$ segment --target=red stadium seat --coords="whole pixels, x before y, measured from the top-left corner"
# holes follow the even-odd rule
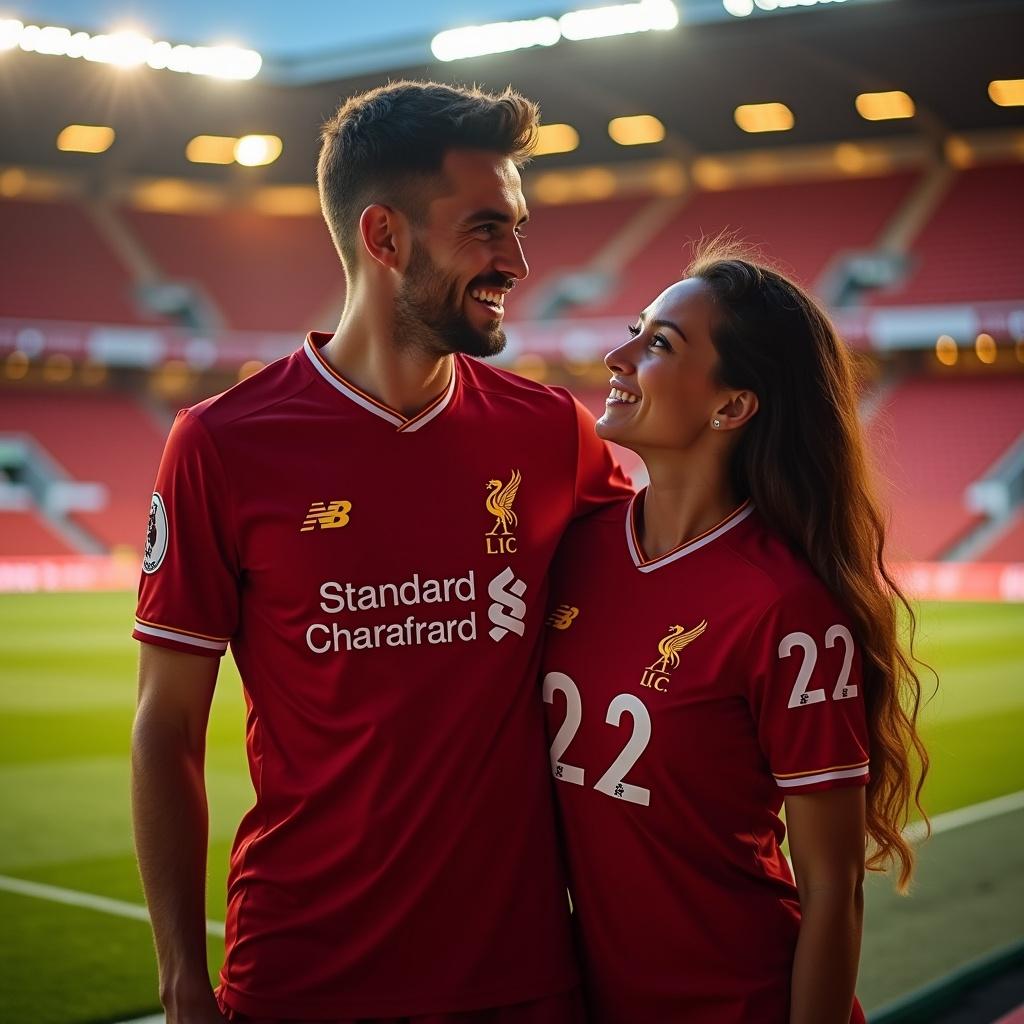
[[[577,312],[587,315],[635,315],[656,295],[680,276],[689,259],[688,244],[705,236],[713,236],[723,230],[734,231],[741,240],[763,248],[766,255],[805,285],[812,287],[833,258],[845,250],[869,249],[910,191],[918,176],[910,172],[886,177],[793,183],[716,192],[699,192],[648,244],[641,255],[632,261],[607,299]]]
[[[78,553],[34,511],[0,510],[0,557],[31,557],[73,554]]]
[[[162,451],[165,431],[138,403],[129,397],[106,393],[35,394],[18,392],[6,394],[0,404],[0,432],[21,432],[31,435],[75,481],[104,483],[109,494],[105,509],[72,513],[71,518],[108,548],[123,546],[142,551],[152,484]],[[58,553],[58,547],[46,553]]]
[[[888,394],[868,426],[868,438],[881,480],[880,490],[892,509],[890,556],[895,559],[928,560],[940,558],[956,542],[965,536],[982,519],[968,511],[963,494],[970,483],[980,478],[1024,430],[1024,377],[998,377],[994,378],[918,378],[905,381]]]
[[[167,214],[125,209],[120,213],[167,279],[195,284],[223,315],[226,327],[247,330],[293,332],[300,336],[310,329],[334,329],[337,323],[324,321],[325,312],[335,303],[340,311],[345,285],[342,267],[322,217],[275,217],[241,209],[205,214]]]
[[[1024,199],[1024,165],[1016,164],[973,168],[960,173],[941,203],[910,247],[911,272],[903,285],[891,291],[881,291],[872,298],[872,305],[905,305],[994,300],[1018,300],[1024,298]]]

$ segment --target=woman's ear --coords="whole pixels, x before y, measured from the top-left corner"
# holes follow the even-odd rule
[[[713,428],[717,430],[728,430],[735,429],[744,425],[755,415],[759,407],[757,395],[753,391],[743,390],[732,393],[726,401],[715,410],[712,421]]]

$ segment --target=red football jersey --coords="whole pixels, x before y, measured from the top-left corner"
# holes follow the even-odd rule
[[[554,567],[542,681],[549,719],[550,753],[568,853],[570,880],[593,1024],[783,1024],[787,1021],[791,969],[800,920],[797,889],[780,846],[785,832],[779,816],[784,795],[868,782],[868,746],[859,654],[846,616],[811,570],[745,505],[711,531],[656,559],[646,560],[637,537],[633,514],[640,495],[596,514],[570,530]]]
[[[221,395],[180,413],[167,443],[154,494],[134,637],[177,650],[219,657],[230,644],[246,689],[248,758],[257,800],[237,830],[230,867],[222,998],[239,1013],[286,1018],[410,1015],[518,1003],[570,988],[575,982],[537,682],[549,563],[570,521],[629,491],[587,413],[565,392],[544,387],[458,355],[448,390],[418,415],[407,419],[352,386],[332,370],[318,350],[329,336],[311,334],[304,347]]]

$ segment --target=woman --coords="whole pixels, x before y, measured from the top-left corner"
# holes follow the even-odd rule
[[[698,258],[686,278],[661,294],[629,329],[632,338],[607,356],[612,388],[597,432],[641,455],[651,478],[646,491],[582,523],[567,539],[554,575],[544,676],[551,746],[591,1013],[594,1024],[843,1024],[864,1019],[854,995],[861,931],[865,840],[870,840],[869,868],[897,864],[901,890],[910,878],[913,856],[900,831],[912,789],[917,800],[928,758],[915,730],[920,683],[898,639],[896,604],[906,604],[882,563],[884,525],[868,488],[849,357],[822,309],[789,280],[718,245]],[[796,884],[781,849],[784,804]],[[916,790],[911,775],[914,756],[921,765]]]

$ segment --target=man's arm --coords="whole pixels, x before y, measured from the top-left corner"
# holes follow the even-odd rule
[[[862,928],[865,837],[865,790],[859,786],[792,795],[785,799],[787,826],[800,900],[802,918],[792,974],[790,1024],[849,1024],[859,961]]]
[[[168,1024],[222,1024],[224,1019],[218,1010],[209,979],[206,952],[205,895],[208,819],[204,772],[206,728],[220,659],[182,653],[145,643],[141,644],[138,703],[132,736],[132,796],[135,845],[155,938],[159,969],[160,996],[167,1013]]]

